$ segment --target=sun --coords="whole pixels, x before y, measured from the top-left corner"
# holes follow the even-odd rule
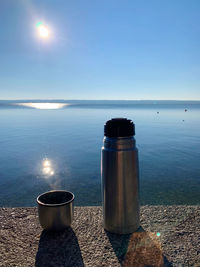
[[[48,28],[44,26],[40,26],[38,29],[40,37],[44,38],[48,38],[49,36],[49,32]]]
[[[44,38],[44,39],[49,37],[49,31],[48,27],[45,26],[42,22],[38,22],[36,25],[38,31],[39,37]]]

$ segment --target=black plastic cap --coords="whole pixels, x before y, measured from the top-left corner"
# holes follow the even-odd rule
[[[132,120],[129,120],[125,118],[114,118],[112,119],[107,121],[104,126],[104,136],[111,137],[126,137],[135,135],[135,126]]]

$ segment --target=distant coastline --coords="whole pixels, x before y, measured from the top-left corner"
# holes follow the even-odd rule
[[[0,100],[0,109],[59,109],[77,108],[98,109],[133,109],[137,108],[141,109],[145,108],[156,109],[160,108],[163,109],[169,109],[173,108],[178,109],[200,109],[200,101],[194,100],[186,100],[188,101],[182,100],[40,100],[33,99],[31,100]]]
[[[23,103],[27,103],[31,102],[34,103],[38,102],[43,103],[56,103],[54,102],[63,103],[94,103],[98,104],[105,103],[129,103],[136,104],[138,103],[143,104],[141,103],[148,104],[154,104],[158,103],[167,104],[176,104],[191,103],[195,104],[195,103],[199,104],[200,102],[200,100],[152,100],[154,99],[150,100],[103,100],[105,99],[99,100],[89,100],[69,99],[16,99],[18,100],[11,99],[13,100],[2,99],[1,101],[0,99],[0,104],[7,103],[18,103],[22,102]]]

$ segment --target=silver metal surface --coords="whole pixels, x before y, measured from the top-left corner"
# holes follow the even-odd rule
[[[135,145],[135,141],[134,137],[118,137],[114,138],[108,137],[104,137],[104,146],[102,147],[101,164],[102,191],[103,207],[103,224],[105,229],[110,232],[121,234],[127,234],[135,231],[140,227],[139,214],[139,182],[138,159],[138,151]]]
[[[43,229],[48,230],[58,231],[63,230],[67,227],[71,225],[73,218],[73,206],[74,194],[70,192],[61,190],[52,190],[41,195],[37,197],[38,208],[39,220],[41,225]]]

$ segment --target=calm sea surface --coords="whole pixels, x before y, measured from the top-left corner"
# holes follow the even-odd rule
[[[101,187],[100,164],[104,122],[109,119],[115,117],[126,117],[134,121],[136,129],[136,140],[139,151],[140,177],[140,194],[141,204],[200,204],[200,102],[120,101],[54,101],[60,104],[71,104],[62,107],[54,103],[53,106],[46,104],[42,106],[37,104],[35,107],[25,106],[15,102],[0,101],[0,206],[35,206],[37,195],[52,189],[65,189],[76,193],[75,205],[101,205]]]

